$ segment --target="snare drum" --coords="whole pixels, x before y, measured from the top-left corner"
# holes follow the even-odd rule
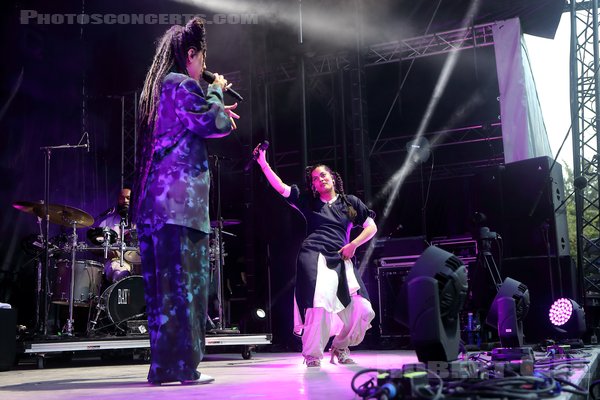
[[[74,294],[74,306],[86,307],[90,305],[90,300],[99,295],[102,279],[103,265],[97,261],[89,260],[76,260],[75,265]],[[56,262],[55,271],[55,276],[52,296],[51,298],[53,303],[67,305],[69,304],[70,285],[71,279],[71,261],[62,259]]]
[[[117,328],[124,330],[119,325],[123,322],[133,319],[145,318],[145,311],[144,284],[142,276],[130,276],[112,285],[105,290],[101,297],[101,301],[105,306],[107,316]]]
[[[124,256],[124,258],[128,263],[133,264],[141,264],[141,256],[138,248],[134,248],[136,249],[125,251]]]

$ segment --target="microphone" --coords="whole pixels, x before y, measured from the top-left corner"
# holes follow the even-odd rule
[[[207,70],[204,70],[202,74],[202,78],[207,82],[210,84],[214,82],[215,78],[215,74]],[[237,92],[230,88],[225,89],[227,90],[224,89],[225,94],[229,95],[235,99],[240,102],[244,100],[242,96]]]
[[[244,168],[244,171],[247,172],[251,167],[254,161],[256,161],[259,155],[257,151],[256,153],[253,153],[252,158],[249,160]],[[265,141],[261,142],[259,146],[259,149],[265,151],[269,148],[269,143],[266,139]]]
[[[86,137],[87,141],[86,148],[87,146],[87,150],[88,154],[90,152],[90,148],[89,133],[87,132],[85,132]]]
[[[98,220],[116,212],[116,207],[111,207],[103,212],[94,219]]]

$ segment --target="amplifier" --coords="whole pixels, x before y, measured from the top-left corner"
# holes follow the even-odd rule
[[[410,255],[408,256],[384,257],[376,260],[376,264],[380,267],[391,267],[406,268],[410,269],[415,263],[420,256],[421,255]]]
[[[375,241],[371,241],[368,246],[363,246],[359,247],[356,254],[358,260],[360,260],[358,265],[368,267],[373,262],[382,258],[391,258],[401,256],[416,257],[412,255],[419,255],[427,248],[427,243],[424,236],[414,236],[416,237],[394,238],[389,238],[379,239]],[[368,255],[368,260],[365,256]]]
[[[476,261],[478,252],[477,241],[469,237],[458,237],[454,238],[444,238],[432,239],[431,244],[436,246],[458,257],[466,265],[471,262]]]
[[[409,329],[393,319],[395,309],[399,306],[397,297],[404,282],[415,261],[399,264],[382,266],[377,269],[377,276],[379,296],[379,307],[380,329],[381,337],[408,337],[410,334]],[[381,265],[386,262],[390,262],[389,259],[397,259],[402,257],[390,257],[384,261],[380,260]]]

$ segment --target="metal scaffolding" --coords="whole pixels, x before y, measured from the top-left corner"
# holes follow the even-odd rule
[[[317,160],[335,166],[341,154],[351,155],[351,165],[344,165],[342,171],[351,174],[356,181],[353,190],[367,200],[371,197],[370,191],[382,186],[387,178],[379,173],[377,168],[371,168],[371,164],[385,164],[384,157],[406,153],[406,143],[413,137],[400,132],[391,139],[378,137],[369,140],[367,121],[368,113],[365,97],[365,74],[367,68],[390,63],[398,63],[426,57],[448,53],[452,51],[494,46],[492,27],[494,22],[478,25],[362,47],[359,36],[357,44],[353,50],[303,57],[306,89],[311,96],[327,104],[327,108],[334,116],[336,111],[343,116],[338,132],[334,134],[347,141],[335,139],[328,145],[308,146],[308,162]],[[425,137],[444,136],[445,143],[434,147],[439,147],[463,144],[473,149],[471,157],[462,158],[460,162],[436,164],[435,175],[441,177],[456,174],[472,173],[473,168],[503,162],[501,124],[482,121],[478,126],[466,126],[439,132],[424,132]],[[283,61],[263,72],[260,82],[266,85],[276,82],[288,82],[300,79],[297,61]],[[297,166],[302,155],[296,149],[283,152],[279,151],[274,154],[276,164],[279,168]],[[344,102],[343,81],[349,82],[348,109],[337,103]],[[339,85],[322,85],[322,79],[327,76],[338,79]],[[483,142],[488,143],[490,150],[483,154],[474,146]],[[376,130],[381,127],[369,127]]]
[[[598,134],[599,127],[600,103],[598,87],[599,73],[598,0],[584,1],[571,0],[569,4],[571,23],[571,50],[570,61],[571,95],[571,120],[573,147],[574,177],[584,176],[588,183],[586,189],[575,191],[577,242],[577,262],[585,293],[600,293],[600,282],[594,278],[600,271],[600,224],[599,167],[600,136]]]
[[[364,63],[365,67],[426,57],[450,52],[456,50],[461,50],[494,45],[492,27],[496,23],[489,23],[468,27],[395,41],[370,45],[366,50]],[[308,76],[315,76],[332,73],[341,70],[349,70],[354,56],[345,50],[341,52],[319,55],[306,59],[306,72]],[[298,71],[297,62],[280,62],[269,74],[271,81],[279,81],[294,80]]]

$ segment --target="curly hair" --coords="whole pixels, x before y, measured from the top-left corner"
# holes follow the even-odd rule
[[[324,164],[316,164],[318,165],[308,166],[305,169],[305,180],[306,190],[312,193],[315,198],[318,196],[318,193],[314,190],[312,182],[312,173],[317,167],[322,167],[331,174],[333,178],[334,188],[335,192],[339,194],[342,200],[345,205],[345,210],[350,220],[354,223],[357,216],[357,212],[348,199],[344,191],[344,187],[342,178],[338,172],[334,171],[328,166]]]
[[[202,18],[196,17],[188,21],[185,26],[175,25],[168,29],[158,41],[154,58],[147,74],[139,102],[138,125],[139,139],[137,144],[136,177],[132,193],[131,210],[132,218],[136,215],[140,205],[154,153],[154,131],[161,92],[164,79],[167,74],[173,71],[186,74],[187,51],[191,48],[206,54],[205,23]]]

